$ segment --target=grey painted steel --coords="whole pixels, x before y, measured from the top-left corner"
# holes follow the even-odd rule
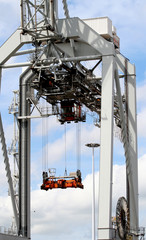
[[[2,73],[2,68],[0,66],[0,93],[1,91],[1,85]]]
[[[21,0],[20,4],[21,10],[21,27],[24,28],[24,2],[25,1]]]
[[[18,221],[19,223],[18,215],[18,211],[16,206],[15,197],[13,186],[13,184],[12,180],[10,167],[9,160],[7,152],[5,140],[3,128],[1,116],[1,113],[0,115],[0,139],[2,147],[2,149],[4,160],[5,167],[7,179],[8,181],[10,193],[12,204],[14,214],[16,223],[17,231],[18,229]]]
[[[28,54],[33,53],[37,50],[35,48],[33,49],[31,49],[19,51],[12,55],[14,56],[18,56]],[[38,51],[44,50],[43,49],[43,47],[36,48],[38,49]]]
[[[28,35],[23,35],[21,29],[17,29],[5,43],[1,46],[0,51],[0,65],[1,65],[8,61],[22,46],[27,43],[32,43],[32,38],[31,36],[27,34]]]
[[[51,60],[44,60],[40,62],[42,65],[43,66],[44,64],[45,68],[47,64],[55,63],[59,63],[60,59],[62,62],[79,61],[85,61],[94,60],[101,59],[101,56],[97,55],[90,55],[92,56],[88,56],[84,57],[86,56],[76,57],[62,58],[58,59],[54,58],[51,58]],[[32,63],[28,62],[24,62],[26,63],[18,63],[14,64],[2,65],[1,68],[12,68],[21,67],[28,66],[32,66]],[[37,64],[34,64],[34,66],[36,65],[37,67]],[[39,67],[40,69],[40,66]]]
[[[97,55],[101,56],[98,51],[88,44],[87,43],[74,41],[74,49],[75,49],[73,52],[73,48],[72,48],[70,43],[59,43],[55,44],[58,49],[62,52],[66,53],[67,56],[74,57],[79,57],[84,56],[84,57],[92,55]]]
[[[128,141],[126,126],[125,117],[123,107],[121,92],[118,74],[118,70],[116,68],[115,73],[115,78],[117,93],[118,100],[119,104],[120,116],[122,132],[122,139],[125,151],[126,163],[126,173],[128,178],[129,188],[129,193],[130,197],[129,201],[130,221],[130,227],[131,229],[135,229],[135,232],[138,228],[138,178],[137,157],[137,142],[136,135],[137,137],[136,109],[132,100],[132,106],[128,106],[130,109],[134,107],[134,111],[129,113],[133,115],[132,117],[128,115],[128,120],[131,125],[131,120],[132,122],[132,128],[134,131],[134,133],[130,134],[133,139],[134,136],[134,144],[133,141]],[[134,89],[134,93],[133,98],[135,99],[136,96],[135,91],[135,86]],[[134,86],[135,84],[135,78],[134,80]],[[138,237],[134,237],[135,240]],[[131,95],[130,91],[129,94]],[[132,83],[127,83],[130,84]]]
[[[128,61],[127,64],[127,69],[128,89],[128,115],[129,135],[128,149],[129,151],[129,160],[130,158],[129,164],[130,172],[128,173],[130,176],[129,182],[130,186],[129,190],[130,202],[129,200],[130,222],[130,228],[135,230],[138,229],[139,225],[139,216],[138,211],[139,213],[138,198],[138,170],[137,149],[137,127],[136,106],[136,77],[135,66]],[[125,58],[122,54],[117,54],[116,57],[117,66],[120,71],[124,72],[125,70]],[[133,238],[137,239],[136,237]]]
[[[19,177],[20,175],[19,182],[19,217],[19,235],[30,238],[30,119],[22,119],[20,120],[19,121]],[[35,75],[29,67],[20,77],[20,95],[19,112],[19,116],[23,116],[30,115],[30,103],[27,99],[30,93],[30,90],[29,81],[34,79]]]
[[[103,67],[102,70],[102,91],[101,114],[101,129],[100,140],[101,138],[100,145],[100,162],[99,185],[99,199],[98,210],[99,208],[98,217],[98,238],[103,240],[107,239],[112,239],[113,232],[111,219],[112,219],[112,187],[113,153],[113,123],[114,97],[113,99],[114,93],[114,77],[115,61],[115,57],[111,56],[102,58]]]
[[[50,19],[51,25],[54,29],[54,19],[55,21],[54,17],[55,19],[54,12],[54,0],[50,0]]]
[[[55,19],[58,19],[58,0],[54,0],[54,15]]]
[[[9,235],[0,233],[0,240],[28,240],[28,238],[17,236]]]
[[[125,73],[125,61],[126,57],[125,57],[120,53],[119,52],[115,54],[117,55],[115,56],[116,58],[117,67],[121,72]],[[128,62],[128,63],[130,70],[128,73],[128,75],[132,76],[133,74],[135,77],[135,68],[133,68],[134,65],[130,62],[129,61],[127,58]]]
[[[67,1],[66,0],[62,0],[63,5],[64,13],[66,17],[67,18],[71,17],[69,16],[69,12],[67,4]]]
[[[109,55],[112,53],[113,49],[113,44],[107,41],[91,28],[80,19],[76,17],[77,18],[64,19],[60,19],[56,21],[58,32],[67,38],[73,38],[79,41],[81,41],[87,43],[99,52],[100,54],[105,55]]]
[[[28,62],[23,62],[25,63],[19,63],[11,64],[3,65],[0,67],[5,69],[8,68],[13,68],[22,67],[20,68],[25,67],[33,66],[32,65],[32,63]]]
[[[129,183],[134,185],[133,188],[129,188],[130,204],[130,220],[131,218],[130,224],[130,228],[133,229],[138,229],[139,225],[139,218],[138,193],[138,180],[137,182],[138,176],[138,165],[137,146],[137,122],[136,95],[136,74],[132,75],[134,76],[130,76],[130,72],[135,72],[135,67],[133,64],[132,66],[128,64],[127,69],[128,77],[127,75],[128,83],[128,111],[129,139],[129,151],[131,162],[132,162],[131,167],[131,177],[132,183]],[[134,239],[138,239],[135,236]]]
[[[137,127],[136,106],[136,77],[135,66],[128,61],[127,63],[127,67],[128,93],[128,117],[129,133],[129,137],[128,148],[129,152],[130,166],[129,165],[130,171],[130,176],[131,174],[129,181],[130,187],[129,191],[130,201],[129,205],[130,217],[130,228],[133,229],[138,229],[139,225],[139,217],[138,210],[139,212],[138,201],[138,168],[137,147]],[[125,57],[122,55],[118,53],[117,55],[116,53],[116,60],[118,69],[124,73],[125,71]]]

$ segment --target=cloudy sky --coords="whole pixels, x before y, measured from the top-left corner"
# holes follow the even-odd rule
[[[50,118],[47,123],[47,127],[48,137],[41,138],[42,132],[43,121],[37,120],[33,121],[32,126],[32,166],[31,170],[32,174],[32,208],[31,212],[32,218],[32,240],[40,240],[47,235],[49,239],[68,239],[69,235],[71,240],[77,238],[84,239],[91,239],[91,191],[92,187],[91,164],[91,150],[84,147],[85,143],[92,141],[99,142],[100,138],[100,132],[98,128],[94,127],[92,117],[88,116],[88,124],[81,124],[81,166],[83,177],[84,190],[58,190],[45,192],[40,190],[41,176],[43,168],[42,159],[43,156],[42,147],[49,157],[49,167],[56,167],[58,176],[64,173],[64,160],[65,156],[64,149],[65,135],[64,126],[60,126],[55,117]],[[68,0],[69,13],[71,17],[80,17],[81,19],[108,16],[112,21],[117,30],[117,33],[120,38],[121,53],[127,57],[130,61],[136,65],[137,81],[137,103],[138,135],[138,152],[139,174],[139,212],[140,226],[146,227],[146,189],[145,185],[146,181],[146,129],[145,125],[146,113],[146,33],[146,0],[106,0],[102,1],[92,0],[86,0],[82,1],[78,0]],[[23,69],[3,70],[3,76],[0,105],[4,125],[7,144],[10,145],[13,133],[12,129],[13,125],[12,116],[8,116],[8,109],[13,95],[12,90],[18,89],[18,79]],[[6,39],[13,33],[20,24],[20,12],[19,1],[15,0],[0,0],[0,44],[3,44]],[[119,197],[125,195],[125,182],[122,181],[125,179],[125,166],[122,146],[118,138],[115,138],[113,177],[113,217],[115,214],[115,206]],[[9,227],[11,223],[12,211],[10,197],[8,197],[8,189],[1,152],[0,153],[1,158],[0,165],[1,172],[0,183],[0,226],[5,226]],[[67,127],[67,132],[66,136],[67,142],[67,164],[68,172],[76,170],[76,139],[76,126],[72,124]],[[99,150],[96,150],[95,154],[96,164],[96,205],[98,202]],[[59,0],[59,16],[63,17],[62,1]],[[44,141],[46,146],[42,146]],[[11,62],[15,61],[14,57]]]

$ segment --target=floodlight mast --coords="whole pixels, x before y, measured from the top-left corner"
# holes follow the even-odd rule
[[[101,123],[101,133],[99,197],[98,240],[109,240],[113,238],[113,232],[111,219],[112,199],[112,178],[113,156],[113,124],[115,119],[117,124],[122,130],[122,138],[125,151],[126,160],[127,176],[129,187],[128,193],[129,197],[130,225],[134,240],[138,238],[137,234],[138,222],[138,189],[137,156],[137,132],[136,109],[136,81],[135,66],[128,61],[125,64],[125,57],[119,53],[116,34],[112,32],[112,23],[110,19],[98,19],[82,20],[78,18],[70,18],[68,12],[66,0],[62,0],[64,8],[66,19],[58,19],[58,0],[36,0],[32,1],[28,0],[21,0],[21,27],[4,43],[0,49],[0,72],[3,68],[12,67],[16,67],[29,66],[25,72],[20,76],[20,84],[19,125],[19,216],[18,239],[25,238],[30,240],[30,136],[30,132],[31,104],[35,102],[33,98],[32,90],[36,90],[39,97],[44,97],[46,101],[54,105],[64,99],[72,99],[79,101],[91,110],[100,115]],[[125,123],[125,110],[123,100],[120,89],[119,71],[126,75],[127,79],[127,89],[128,93],[127,100],[127,120]],[[12,66],[5,63],[12,57],[29,53],[33,53],[32,58],[28,63],[16,63]],[[101,21],[106,21],[110,27],[110,31],[106,34],[100,31],[97,27]],[[96,78],[92,71],[102,60],[102,75],[101,79]],[[92,70],[84,67],[80,61],[94,60],[98,61]],[[23,45],[29,43],[33,43],[34,49],[18,51]],[[116,83],[116,95],[114,91],[114,80]],[[48,78],[51,85],[51,88],[48,84]]]
[[[86,146],[90,148],[92,148],[92,185],[93,183],[92,190],[92,240],[96,240],[96,230],[95,221],[96,223],[95,218],[95,205],[96,207],[95,202],[95,170],[94,155],[94,148],[96,148],[100,146],[100,144],[96,143],[89,143],[84,146]]]

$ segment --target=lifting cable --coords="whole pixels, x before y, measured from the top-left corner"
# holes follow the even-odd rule
[[[67,156],[66,151],[67,151],[66,146],[66,121],[64,125],[65,135],[64,133],[65,137],[65,169],[64,176],[67,176],[67,158],[66,154]]]
[[[44,118],[46,119],[46,148],[45,146],[46,152],[46,171],[48,171],[48,139],[49,141],[48,135],[48,131],[49,127],[48,129],[49,125],[49,120],[48,122],[49,118],[48,117]],[[45,113],[47,116],[48,112],[48,104],[46,100],[46,106]]]
[[[76,126],[76,148],[77,164],[77,169],[79,169],[80,171],[81,165],[81,133],[80,129],[81,131],[80,126],[81,128],[80,123],[79,121]],[[64,14],[67,19],[70,18],[68,7],[67,2],[67,0],[62,0],[63,7],[64,11]],[[71,39],[70,42],[74,42],[75,41]],[[66,150],[65,151],[66,153]]]
[[[81,170],[81,125],[80,124],[82,123],[78,122],[76,125],[76,151],[77,165],[77,170]]]
[[[44,166],[45,166],[44,159],[44,130],[43,123],[44,119],[43,118],[41,119],[42,127],[41,125],[42,129],[42,172],[45,171]]]
[[[47,173],[48,169],[48,118],[46,117],[44,118],[42,118],[42,171],[46,171]],[[47,104],[45,101],[45,107],[42,111],[45,113],[43,114],[47,114]]]

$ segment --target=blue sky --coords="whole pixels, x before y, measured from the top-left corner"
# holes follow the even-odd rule
[[[84,147],[85,143],[89,141],[99,141],[100,137],[99,129],[93,126],[92,119],[89,115],[87,124],[82,124],[81,138],[82,148],[81,163],[85,188],[84,190],[71,190],[43,192],[39,189],[41,181],[42,163],[42,120],[32,120],[32,216],[32,239],[39,240],[46,236],[51,239],[59,238],[58,240],[71,238],[91,239],[91,158],[91,150]],[[68,5],[71,18],[76,16],[82,19],[88,18],[108,16],[112,21],[117,30],[117,33],[120,38],[120,50],[130,61],[136,65],[137,81],[138,139],[139,175],[139,190],[140,226],[146,226],[146,190],[145,186],[146,178],[145,172],[146,168],[146,125],[145,123],[146,115],[146,49],[145,45],[146,41],[146,4],[145,0],[109,0],[100,1],[94,0],[90,1],[68,0]],[[18,88],[19,77],[23,69],[14,69],[12,70],[4,70],[3,74],[0,106],[4,124],[7,143],[10,145],[12,134],[12,116],[9,116],[7,110],[13,96],[12,91]],[[54,116],[48,120],[48,147],[49,164],[57,168],[58,176],[64,172],[64,127],[59,124]],[[20,24],[20,12],[19,1],[15,0],[0,0],[1,7],[0,10],[0,45],[13,33]],[[113,215],[115,214],[114,209],[117,201],[119,197],[125,194],[125,186],[123,180],[125,177],[125,169],[122,145],[119,140],[115,138],[113,177]],[[7,195],[7,186],[3,163],[1,160],[0,164],[1,168],[0,187],[0,225],[10,225],[12,213],[10,198]],[[76,149],[76,128],[74,123],[67,126],[67,156],[69,168],[68,172],[76,169]],[[95,151],[96,166],[96,199],[98,199],[98,183],[99,149]],[[59,0],[59,16],[63,17],[62,1]],[[15,61],[14,57],[11,62]]]

